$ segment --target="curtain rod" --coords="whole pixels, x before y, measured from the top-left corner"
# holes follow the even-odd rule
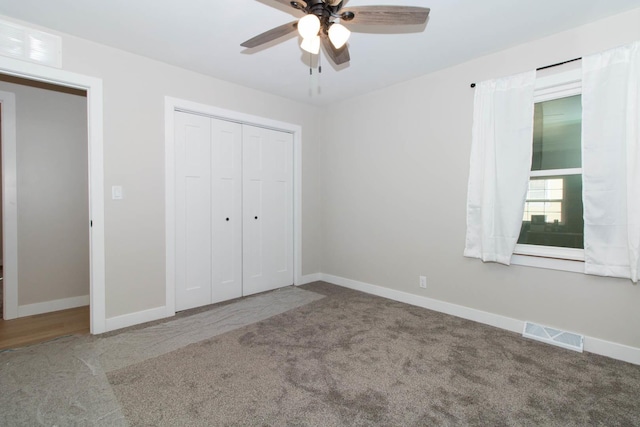
[[[540,71],[546,69],[558,66],[577,61],[582,59],[582,57],[578,57],[576,58],[557,63],[540,67],[536,69],[536,71]],[[471,83],[470,86],[471,88],[475,88],[476,84],[477,83]]]

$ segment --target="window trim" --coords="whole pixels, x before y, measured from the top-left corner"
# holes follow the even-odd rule
[[[518,254],[513,253],[511,260],[511,265],[515,265],[522,266],[549,269],[569,272],[584,273],[585,271],[584,261],[560,259]]]
[[[517,255],[533,256],[574,261],[584,261],[584,249],[562,247],[546,246],[526,244],[516,244],[519,248]],[[544,254],[541,253],[540,248],[544,248]]]
[[[558,169],[538,170],[530,172],[530,178],[540,178],[561,176],[578,175],[582,174],[582,168],[569,168],[565,169]]]
[[[543,77],[537,77],[536,80],[534,94],[534,103],[542,102],[576,95],[581,95],[582,91],[582,76],[581,69],[577,69]]]
[[[584,273],[584,249],[569,248],[522,244],[516,244],[510,264],[566,271]],[[582,74],[581,67],[547,76],[536,78],[534,97],[534,103],[542,102],[582,94]],[[537,177],[582,174],[582,168],[568,168],[562,169],[535,171],[530,171],[530,177]]]

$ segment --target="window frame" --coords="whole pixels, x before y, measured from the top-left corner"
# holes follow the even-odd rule
[[[511,264],[576,272],[584,272],[584,249],[569,248],[524,244],[517,244],[511,259]],[[581,67],[571,70],[559,72],[551,75],[536,78],[534,94],[534,103],[548,101],[582,94],[582,76]],[[582,174],[582,168],[560,169],[536,171],[530,171],[530,177],[538,177]]]

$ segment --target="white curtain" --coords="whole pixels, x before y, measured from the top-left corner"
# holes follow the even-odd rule
[[[582,127],[583,151],[583,191],[584,213],[585,272],[589,274],[629,278],[634,282],[638,281],[640,231],[640,41],[633,44],[583,58],[583,123]]]
[[[467,229],[464,255],[509,265],[521,228],[532,157],[535,71],[479,83],[475,90],[473,129],[467,205]]]

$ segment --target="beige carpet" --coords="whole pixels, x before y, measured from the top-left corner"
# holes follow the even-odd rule
[[[590,354],[581,354],[524,339],[516,334],[388,300],[320,283],[306,288],[326,297],[293,310],[143,362],[110,372],[108,378],[130,424],[134,426],[208,426],[212,425],[257,426],[308,426],[537,425],[578,426],[594,425],[621,426],[640,425],[640,367]]]
[[[0,427],[26,426],[104,426],[109,427],[129,425],[107,379],[106,373],[168,353],[187,346],[271,317],[325,297],[319,294],[290,286],[281,289],[181,313],[175,317],[98,336],[70,336],[39,344],[17,349],[0,351]]]

